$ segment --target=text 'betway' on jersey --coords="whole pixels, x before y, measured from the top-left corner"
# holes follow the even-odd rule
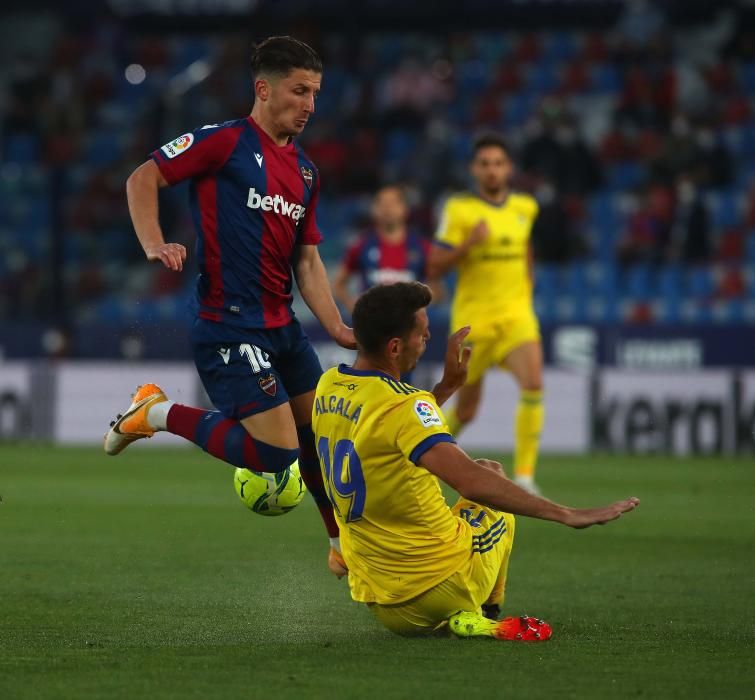
[[[266,195],[264,196],[257,194],[255,188],[250,188],[247,202],[247,206],[252,209],[261,209],[264,211],[270,211],[290,217],[292,220],[297,221],[305,215],[306,208],[298,204],[288,202],[282,196],[277,194],[273,196]]]

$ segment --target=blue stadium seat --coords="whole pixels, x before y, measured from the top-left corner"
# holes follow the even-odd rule
[[[6,138],[3,151],[3,160],[10,163],[27,164],[36,162],[40,159],[41,153],[41,145],[39,140],[34,134],[20,133],[15,134],[9,134]]]
[[[606,190],[604,190],[590,197],[588,205],[588,215],[591,223],[601,229],[613,229],[619,226],[622,221],[622,215],[620,210],[614,193]]]
[[[483,61],[475,58],[465,61],[462,65],[457,68],[457,73],[458,89],[462,96],[478,95],[486,90],[490,82],[491,72]]]
[[[504,122],[506,126],[521,126],[529,117],[534,108],[537,97],[529,94],[522,92],[513,95],[508,99],[505,105],[505,109]]]
[[[746,258],[748,263],[755,263],[755,229],[751,229],[748,233],[745,239]]]
[[[626,161],[613,165],[607,169],[607,180],[610,187],[615,190],[620,191],[625,191],[634,189],[644,183],[647,174],[641,164],[633,161]]]
[[[417,145],[417,137],[415,133],[405,130],[392,130],[385,136],[383,154],[385,159],[391,161],[402,161],[409,157],[414,151]]]
[[[755,60],[741,64],[739,72],[739,77],[742,87],[746,93],[755,94]]]
[[[537,317],[541,323],[550,323],[554,321],[553,308],[553,301],[545,298],[536,292],[534,299],[534,306]]]
[[[95,306],[95,317],[104,322],[118,322],[124,320],[125,316],[120,298],[113,294],[101,299]]]
[[[654,305],[657,313],[657,320],[665,323],[676,324],[681,321],[681,313],[682,301],[680,296],[670,296],[668,297],[660,296]]]
[[[745,304],[743,300],[739,299],[733,299],[721,302],[721,313],[714,313],[714,322],[738,324],[745,322]]]
[[[695,266],[687,268],[685,275],[685,296],[700,300],[709,298],[712,294],[714,289],[713,271],[708,266]]]
[[[476,44],[479,56],[489,65],[493,65],[499,63],[510,55],[512,47],[510,39],[504,32],[491,32],[478,35]]]
[[[537,264],[535,270],[535,280],[536,284],[535,288],[536,292],[549,296],[555,295],[556,291],[556,286],[557,268],[549,264]]]
[[[579,300],[587,295],[588,285],[586,265],[583,263],[575,262],[561,267],[559,277],[560,277],[559,284],[561,291],[572,296]]]
[[[573,297],[569,296],[559,295],[555,302],[555,317],[556,321],[564,323],[567,322],[574,322],[578,313],[577,309],[578,303]]]
[[[86,146],[84,150],[84,159],[93,166],[102,167],[109,165],[116,162],[122,158],[123,154],[123,142],[121,134],[108,129],[101,129],[93,132],[87,140]]]
[[[740,222],[741,200],[741,196],[739,191],[732,189],[713,190],[707,194],[705,198],[705,203],[711,218],[713,228],[719,230],[735,226]]]
[[[748,299],[755,301],[755,264],[749,264],[744,267],[743,274],[746,284],[746,295]]]
[[[678,300],[682,292],[682,275],[680,267],[676,265],[666,265],[659,270],[658,277],[657,293],[662,300]]]
[[[537,309],[539,309],[538,314],[544,314],[538,318],[545,322],[553,318],[556,300],[558,296],[556,284],[556,272],[554,266],[543,264],[537,264],[535,272],[535,278],[536,282],[534,295]]]
[[[622,88],[622,83],[621,76],[616,66],[609,64],[596,64],[590,68],[590,80],[592,90],[598,93],[607,93],[614,94],[620,92]]]
[[[608,260],[599,264],[593,263],[589,268],[587,277],[590,291],[604,298],[612,298],[616,296],[618,292],[618,284],[617,280],[618,276],[614,254]]]
[[[635,264],[625,270],[623,274],[622,286],[624,294],[633,300],[640,301],[647,301],[655,295],[653,273],[649,265]]]
[[[541,61],[529,68],[526,72],[526,90],[530,93],[537,93],[542,94],[551,92],[558,86],[559,80],[558,67],[551,63]]]
[[[547,34],[542,41],[543,58],[550,61],[565,62],[573,58],[579,50],[579,38],[572,32],[554,31]]]

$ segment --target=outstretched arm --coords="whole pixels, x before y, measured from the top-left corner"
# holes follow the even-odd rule
[[[624,513],[631,511],[639,505],[639,499],[632,497],[598,508],[579,509],[557,504],[547,499],[532,495],[519,487],[500,473],[474,461],[466,453],[453,443],[441,442],[430,448],[420,459],[420,464],[443,481],[453,487],[464,497],[484,505],[510,513],[557,522],[575,528],[583,528],[617,519]]]
[[[457,246],[451,247],[444,245],[435,244],[431,248],[427,264],[427,275],[430,280],[434,280],[444,275],[466,257],[472,248],[486,240],[490,233],[489,229],[485,221],[481,220],[472,230],[468,236]]]
[[[169,270],[180,271],[186,258],[186,247],[177,243],[166,243],[158,220],[158,189],[169,185],[153,160],[149,160],[137,168],[129,177],[126,183],[126,188],[129,211],[136,234],[148,260],[153,261],[161,261]]]
[[[466,381],[468,365],[471,353],[471,347],[463,347],[463,343],[471,330],[471,326],[465,326],[453,334],[449,339],[446,351],[443,376],[438,384],[433,388],[432,392],[439,406],[443,405]]]
[[[349,312],[353,311],[356,300],[349,291],[348,285],[351,274],[346,265],[342,264],[338,268],[332,284],[334,298],[341,303]]]
[[[355,349],[356,345],[352,329],[345,325],[331,293],[329,281],[326,270],[315,245],[299,245],[293,267],[298,287],[305,302],[331,337],[341,346],[350,349]]]

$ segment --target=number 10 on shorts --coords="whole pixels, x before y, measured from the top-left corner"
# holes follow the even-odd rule
[[[250,344],[241,344],[239,347],[239,351],[242,357],[245,357],[249,363],[254,373],[260,373],[263,369],[266,370],[270,369],[272,365],[269,360],[269,356],[258,347]]]

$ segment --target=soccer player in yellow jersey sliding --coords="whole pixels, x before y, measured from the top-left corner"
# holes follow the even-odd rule
[[[474,142],[471,172],[477,191],[453,195],[445,205],[428,263],[428,278],[438,278],[454,268],[459,272],[451,313],[451,329],[467,324],[473,328],[466,341],[475,349],[470,362],[467,382],[459,392],[455,409],[449,412],[448,421],[452,434],[458,435],[460,430],[476,416],[481,398],[484,374],[495,365],[509,370],[520,388],[515,420],[514,481],[532,493],[539,494],[534,477],[543,420],[542,351],[538,322],[533,309],[533,265],[530,238],[531,229],[538,212],[538,205],[532,196],[511,191],[509,187],[513,166],[505,141],[498,134],[486,134]]]
[[[461,348],[470,327],[457,331],[449,340],[443,378],[430,393],[400,381],[401,374],[413,370],[430,336],[426,308],[432,297],[428,287],[416,281],[373,287],[359,298],[353,310],[353,326],[358,348],[356,363],[327,370],[318,383],[313,411],[313,426],[323,477],[337,519],[352,598],[367,604],[377,619],[390,630],[403,635],[427,635],[447,625],[458,636],[482,636],[525,641],[544,641],[551,636],[551,626],[537,618],[525,616],[499,619],[514,533],[514,514],[554,521],[576,528],[606,523],[635,508],[640,501],[632,497],[601,508],[577,509],[559,505],[525,491],[506,478],[500,464],[487,460],[473,460],[457,446],[439,407],[464,383],[471,350]],[[462,496],[453,508],[447,507],[438,479],[453,487]]]

